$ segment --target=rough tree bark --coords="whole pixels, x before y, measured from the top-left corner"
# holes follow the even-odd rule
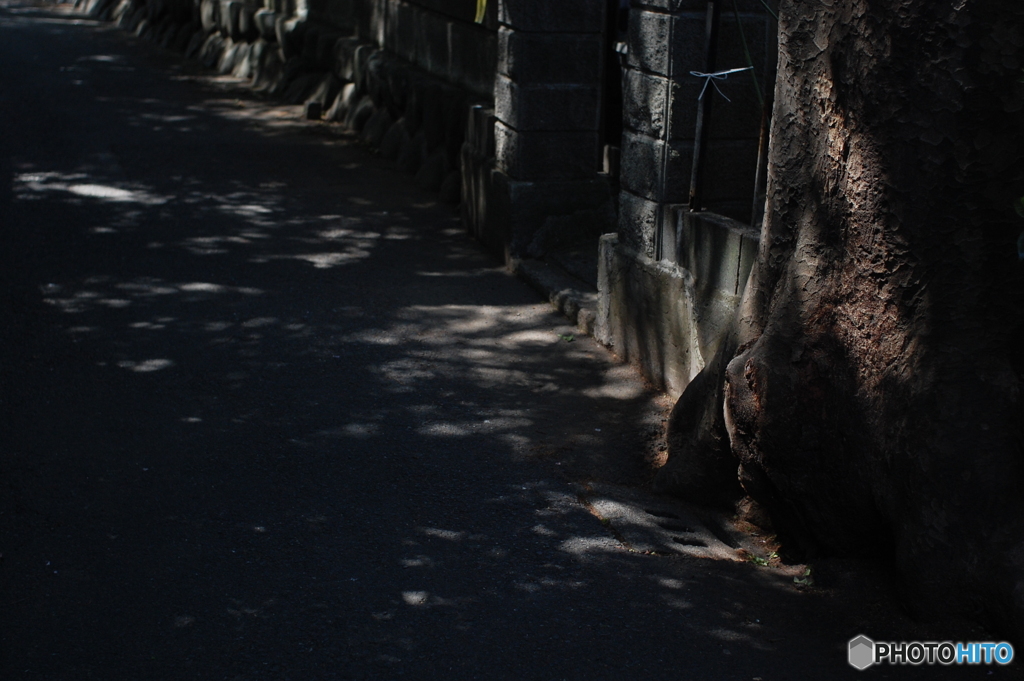
[[[686,491],[684,470],[721,470],[723,448],[713,446],[726,434],[742,485],[792,534],[834,553],[891,557],[920,603],[974,616],[1024,641],[1024,402],[1021,395],[1024,351],[1024,263],[1018,258],[1017,241],[1024,225],[1012,208],[1024,189],[1024,4],[1017,0],[781,0],[780,55],[771,146],[767,211],[759,254],[723,357],[707,366],[716,376],[696,382],[673,416],[667,483]],[[713,402],[721,418],[706,417]]]

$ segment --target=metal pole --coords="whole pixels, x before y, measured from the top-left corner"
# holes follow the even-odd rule
[[[751,217],[751,226],[756,229],[764,216],[766,197],[767,171],[767,159],[770,136],[770,130],[773,108],[778,55],[777,23],[769,17],[769,34],[766,50],[765,82],[766,86],[762,112],[757,165]]]
[[[698,107],[691,178],[689,207],[691,211],[698,211],[702,209],[703,176],[704,157],[707,147],[711,122],[711,107],[714,88],[704,89],[704,94],[698,101]],[[707,7],[706,34],[706,48],[704,73],[713,73],[716,69],[716,56],[721,8],[720,1],[709,0]]]
[[[757,164],[756,170],[754,192],[751,215],[751,226],[756,229],[763,217],[766,195],[768,142],[769,142],[772,107],[774,99],[772,87],[772,93],[766,93],[761,119]]]

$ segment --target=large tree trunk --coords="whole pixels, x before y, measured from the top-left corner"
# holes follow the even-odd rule
[[[1024,402],[1021,397],[1024,313],[1024,267],[1016,248],[1024,223],[1014,212],[1013,201],[1024,193],[1024,4],[1019,0],[781,0],[780,55],[771,146],[767,214],[759,253],[736,324],[733,356],[724,370],[724,426],[745,487],[764,502],[788,531],[838,553],[891,556],[920,600],[978,617],[1024,640]]]

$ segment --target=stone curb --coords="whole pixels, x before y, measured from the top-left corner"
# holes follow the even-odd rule
[[[584,282],[570,275],[560,268],[544,261],[530,259],[522,260],[513,259],[510,263],[510,270],[548,299],[553,306],[573,323],[581,334],[593,336],[596,323],[598,292]]]

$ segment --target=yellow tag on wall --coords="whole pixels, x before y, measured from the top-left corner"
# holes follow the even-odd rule
[[[482,23],[485,17],[487,2],[487,0],[477,0],[477,4],[475,20],[476,23]]]

